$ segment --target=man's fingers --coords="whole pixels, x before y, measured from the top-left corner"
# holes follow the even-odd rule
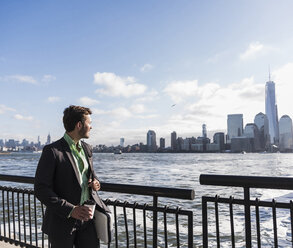
[[[82,206],[81,211],[81,215],[85,218],[90,217],[92,210],[89,208],[85,206]]]
[[[89,187],[90,187],[94,190],[96,191],[100,189],[100,182],[98,180],[94,179],[93,181],[91,180],[89,180]]]
[[[93,211],[89,208],[85,206],[79,206],[77,207],[73,210],[72,217],[83,221],[86,221],[90,219],[92,212]]]

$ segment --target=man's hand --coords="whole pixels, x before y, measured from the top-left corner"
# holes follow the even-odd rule
[[[88,184],[88,186],[92,188],[94,191],[98,191],[100,188],[100,182],[94,178],[93,182],[91,179],[89,179]]]
[[[71,217],[82,221],[88,221],[92,215],[93,214],[91,209],[85,206],[76,206],[73,210],[71,214]]]

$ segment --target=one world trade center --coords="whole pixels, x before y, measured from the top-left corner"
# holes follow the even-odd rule
[[[279,134],[278,115],[277,106],[276,102],[275,91],[275,84],[274,82],[269,80],[266,84],[265,91],[265,111],[268,119],[269,125],[270,144],[278,145],[279,139]]]

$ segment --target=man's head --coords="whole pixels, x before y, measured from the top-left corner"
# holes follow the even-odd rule
[[[70,105],[72,106],[70,106],[64,110],[63,121],[64,126],[67,133],[71,133],[74,132],[78,137],[76,138],[89,138],[89,132],[91,128],[91,120],[90,116],[92,112],[89,108],[78,106]]]

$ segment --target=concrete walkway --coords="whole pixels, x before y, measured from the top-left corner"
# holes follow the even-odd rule
[[[9,243],[3,242],[5,241],[0,241],[0,248],[13,248],[18,247]]]

